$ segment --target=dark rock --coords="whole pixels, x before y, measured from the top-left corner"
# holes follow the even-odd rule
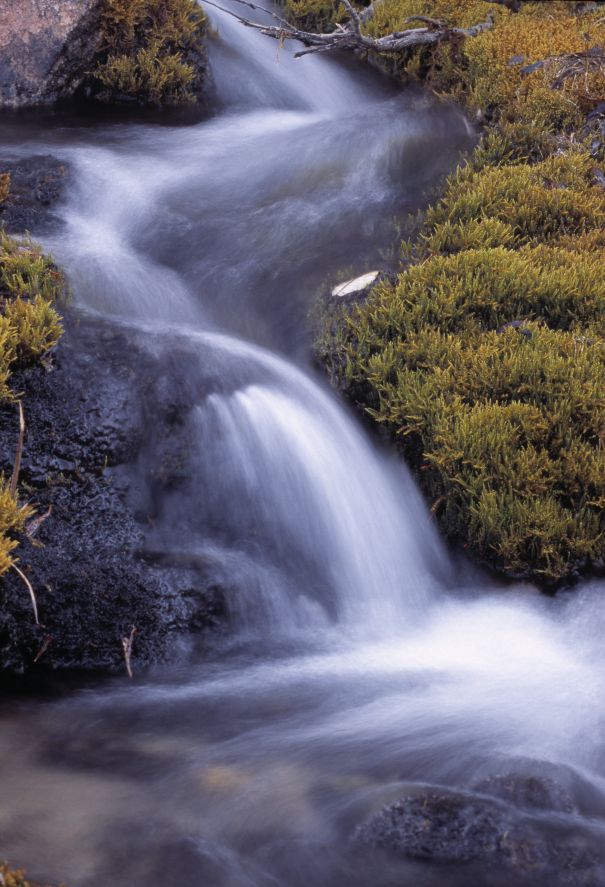
[[[21,492],[35,505],[37,515],[49,514],[31,539],[25,538],[18,550],[19,564],[36,590],[41,625],[36,627],[26,587],[12,570],[0,579],[0,656],[4,671],[66,668],[116,670],[124,668],[121,640],[136,626],[132,667],[173,658],[181,648],[179,640],[220,623],[224,616],[223,596],[208,564],[201,561],[182,562],[145,556],[145,532],[152,518],[137,506],[146,498],[147,482],[138,465],[148,440],[145,416],[145,396],[152,396],[157,361],[136,345],[128,332],[91,320],[71,320],[53,358],[52,371],[40,366],[13,375],[13,389],[23,392],[27,429],[20,479]],[[11,474],[16,444],[17,422],[15,406],[3,405],[0,411],[0,471]]]
[[[39,234],[47,234],[59,227],[60,221],[53,209],[62,197],[70,177],[70,168],[66,163],[48,155],[42,155],[23,158],[0,158],[0,172],[10,173],[10,189],[8,197],[4,203],[0,205],[0,221],[9,233],[19,234],[34,230]]]
[[[98,25],[101,0],[5,0],[0,2],[0,107],[18,107],[53,103],[62,98],[71,96],[84,80],[99,46],[100,34]]]
[[[605,885],[605,875],[602,842],[587,829],[583,830],[575,825],[564,826],[558,820],[548,821],[520,813],[508,805],[488,800],[477,795],[440,790],[407,796],[381,810],[358,828],[353,837],[357,844],[381,849],[401,856],[433,863],[469,865],[476,871],[484,870],[508,872],[511,878],[520,879],[525,883],[592,885]]]
[[[474,791],[499,798],[516,807],[529,809],[569,813],[576,812],[576,806],[571,796],[560,784],[550,777],[534,775],[527,775],[515,773],[508,773],[503,775],[495,775],[482,780],[473,786]]]

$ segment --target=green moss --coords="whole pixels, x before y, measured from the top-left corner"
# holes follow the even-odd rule
[[[0,863],[0,884],[4,887],[37,887],[33,883],[26,879],[26,873],[22,870],[17,870],[9,868],[6,864]]]
[[[195,101],[201,89],[201,71],[205,63],[203,43],[207,20],[202,8],[193,0],[105,0],[101,20],[102,43],[101,58],[94,72],[97,97],[108,102],[135,100],[141,104],[150,104],[158,106],[186,104]]]
[[[44,255],[40,249],[29,241],[10,238],[0,227],[0,400],[16,400],[10,385],[11,372],[18,366],[29,363],[41,357],[56,344],[61,334],[61,322],[55,306],[66,299],[66,282],[50,258]],[[20,505],[16,497],[11,494],[7,480],[0,476],[0,576],[13,564],[12,554],[16,546],[16,537],[23,529],[25,520],[32,514],[31,509]]]
[[[500,247],[433,257],[402,274],[396,285],[383,285],[335,331],[330,350],[333,371],[344,388],[361,400],[376,421],[385,426],[413,465],[446,533],[464,544],[476,557],[509,572],[559,580],[580,564],[605,558],[605,283],[601,257],[574,254],[563,249],[540,247],[517,252]]]
[[[604,43],[605,19],[595,13],[576,17],[571,3],[525,3],[521,14],[495,8],[495,28],[460,45],[412,52],[392,62],[395,72],[421,77],[442,95],[459,100],[491,121],[476,149],[448,181],[442,198],[428,210],[418,236],[403,245],[404,266],[396,282],[380,284],[362,306],[329,308],[317,352],[335,382],[363,410],[386,428],[416,473],[441,528],[479,560],[510,574],[528,576],[552,584],[605,559],[605,192],[595,181],[594,129],[584,126],[585,113],[605,98],[605,83],[597,71],[565,82],[561,89],[552,89],[552,65],[524,77],[521,65]],[[486,18],[484,0],[383,0],[369,29],[377,35],[404,28],[407,16],[423,13],[463,27]]]

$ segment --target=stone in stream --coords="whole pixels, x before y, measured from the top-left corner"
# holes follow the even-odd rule
[[[61,199],[69,181],[71,171],[68,164],[50,155],[36,155],[23,158],[8,157],[4,158],[0,157],[0,173],[8,173],[10,177],[10,186],[8,196],[0,205],[0,222],[10,234],[19,234],[34,230],[39,234],[48,234],[60,227],[60,220],[55,212],[55,207]]]
[[[178,380],[168,387],[165,403],[158,406],[157,378],[167,371],[130,333],[108,323],[78,317],[67,313],[65,332],[50,361],[12,374],[13,390],[22,392],[27,428],[20,475],[21,496],[35,505],[38,524],[29,524],[30,537],[24,536],[17,551],[20,566],[35,588],[41,625],[36,626],[27,589],[15,572],[9,571],[0,582],[0,670],[7,672],[38,671],[66,668],[124,671],[122,642],[136,626],[132,659],[134,671],[142,665],[175,658],[197,640],[203,630],[220,625],[224,617],[223,595],[210,564],[203,558],[181,558],[168,552],[146,552],[145,537],[153,518],[153,482],[145,464],[155,465],[158,456],[151,439],[160,436],[179,446],[178,428],[171,426],[170,388],[183,399]],[[10,477],[14,460],[18,425],[15,404],[3,403],[0,408],[0,471]],[[149,431],[149,412],[153,411],[154,434]]]
[[[49,104],[72,95],[83,81],[99,47],[100,34],[98,26],[101,0],[0,0],[0,106],[17,108],[32,105]]]
[[[573,813],[578,810],[571,796],[566,789],[551,777],[540,775],[522,774],[511,772],[487,777],[473,785],[473,790],[479,793],[493,796],[520,808],[567,813]]]
[[[523,883],[558,885],[569,884],[595,887],[605,884],[604,860],[601,841],[579,825],[545,821],[522,813],[511,806],[476,795],[440,789],[411,794],[382,809],[357,828],[352,840],[359,846],[368,846],[427,863],[469,865],[475,873],[484,870],[505,872],[505,878],[521,879]]]

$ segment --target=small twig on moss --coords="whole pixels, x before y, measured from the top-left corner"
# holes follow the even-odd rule
[[[40,625],[39,621],[37,603],[34,590],[29,580],[22,570],[13,562],[12,567],[23,581],[29,592],[32,603],[36,625]]]
[[[131,659],[134,637],[137,632],[136,626],[132,626],[129,637],[122,638],[122,644],[126,669],[128,674],[129,678],[133,679],[133,673],[131,665]]]
[[[10,486],[10,493],[13,499],[16,495],[20,469],[24,442],[25,428],[25,423],[22,402],[18,401],[19,421],[19,434],[13,469]]]

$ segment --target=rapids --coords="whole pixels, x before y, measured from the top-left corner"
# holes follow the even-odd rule
[[[68,274],[80,309],[115,318],[149,337],[160,361],[182,340],[195,355],[189,370],[194,392],[184,434],[191,454],[188,485],[166,498],[152,543],[213,557],[230,588],[231,634],[182,666],[82,690],[57,701],[6,705],[0,720],[0,850],[13,861],[26,861],[31,874],[80,887],[210,887],[447,885],[469,883],[453,871],[353,853],[348,836],[365,817],[415,785],[467,788],[483,777],[509,771],[555,774],[573,797],[579,813],[551,815],[600,834],[605,809],[602,639],[605,617],[599,582],[552,601],[527,588],[502,590],[451,561],[406,470],[378,447],[309,367],[306,315],[313,295],[330,281],[393,260],[381,250],[397,241],[398,227],[474,137],[460,113],[412,90],[398,91],[375,73],[354,63],[314,56],[301,60],[221,13],[213,11],[214,113],[190,126],[161,122],[17,123],[0,136],[1,148],[25,154],[47,151],[70,161],[77,173],[63,210],[64,229],[44,241]],[[485,872],[474,883],[493,883]]]

